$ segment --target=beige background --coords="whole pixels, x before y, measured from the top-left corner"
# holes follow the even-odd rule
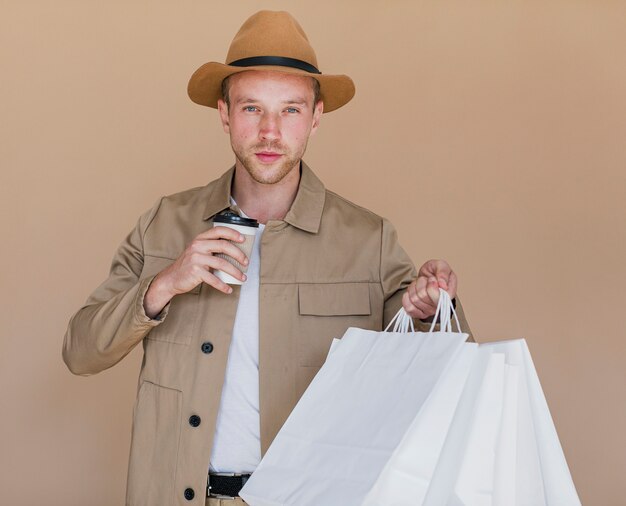
[[[161,195],[207,183],[232,164],[233,157],[214,111],[192,104],[186,96],[187,78],[204,61],[224,59],[230,40],[244,19],[259,8],[288,8],[300,20],[316,48],[323,72],[349,74],[357,84],[357,96],[347,107],[324,116],[321,129],[310,144],[306,159],[330,188],[394,221],[402,242],[418,265],[430,257],[446,257],[458,272],[466,310],[479,340],[527,338],[581,499],[587,505],[620,505],[626,502],[626,421],[624,317],[625,290],[626,106],[626,4],[622,2],[473,1],[214,2],[202,1],[12,1],[0,6],[0,131],[2,248],[0,270],[2,320],[0,363],[0,503],[4,505],[115,505],[123,503],[132,406],[141,353],[138,349],[116,367],[92,378],[73,377],[61,362],[61,343],[68,319],[106,274],[113,251],[139,215]]]

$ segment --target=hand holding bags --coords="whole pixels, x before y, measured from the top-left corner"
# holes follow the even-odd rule
[[[316,506],[473,505],[537,506],[580,505],[526,344],[524,340],[480,345],[465,342],[467,335],[451,332],[451,315],[455,314],[446,293],[442,291],[438,311],[442,332],[408,332],[413,322],[402,310],[395,316],[393,332],[375,332],[351,328],[333,347],[325,363],[282,428],[261,463],[239,495],[252,506]]]

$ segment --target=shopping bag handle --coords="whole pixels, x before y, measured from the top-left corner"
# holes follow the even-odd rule
[[[429,332],[433,332],[436,325],[439,319],[441,331],[448,332],[452,332],[452,316],[457,326],[457,331],[461,332],[460,324],[450,296],[446,291],[440,288],[440,295],[437,307]],[[402,306],[386,327],[385,332],[389,331],[402,333],[415,332],[413,318],[408,315]]]
[[[457,328],[457,332],[461,332],[460,323],[450,296],[448,292],[440,288],[440,295],[437,308],[429,332],[433,332],[438,319],[440,320],[440,331],[452,332],[452,318],[453,316]]]
[[[415,332],[414,323],[412,318],[406,312],[402,306],[400,309],[391,320],[388,325],[385,329],[385,332],[390,331],[389,330],[393,324],[392,332],[408,333],[410,328],[410,332]]]

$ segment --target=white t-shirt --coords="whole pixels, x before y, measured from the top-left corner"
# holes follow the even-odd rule
[[[210,462],[210,470],[216,472],[252,473],[261,461],[259,402],[259,377],[258,373],[259,355],[259,280],[261,236],[265,226],[259,223],[247,273],[247,279],[241,287],[240,295],[230,347]]]

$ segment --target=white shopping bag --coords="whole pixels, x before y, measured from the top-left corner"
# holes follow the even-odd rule
[[[392,506],[430,504],[499,504],[510,506],[515,504],[515,434],[517,395],[517,375],[514,367],[504,364],[504,355],[481,349],[477,352],[475,343],[466,343],[436,389],[422,412],[415,420],[364,502],[363,506]],[[439,477],[431,484],[436,469]],[[430,487],[429,498],[426,502],[426,493]]]
[[[426,506],[490,505],[495,506],[580,506],[579,500],[556,433],[526,342],[522,339],[481,345],[458,406],[424,501],[411,503],[409,499],[392,504],[422,504]],[[488,358],[491,365],[495,359],[501,372],[488,378],[490,368],[481,363]],[[406,447],[403,451],[412,453],[419,460],[419,448]],[[477,388],[477,378],[485,371],[481,386]],[[501,389],[500,397],[496,392]]]
[[[431,393],[423,408],[416,417],[363,502],[363,506],[392,506],[422,504],[431,481],[458,404],[469,374],[474,365],[478,348],[477,343],[465,343],[451,362],[448,369]]]
[[[519,387],[519,367],[505,363],[504,370],[504,378],[502,412],[501,422],[495,457],[495,464],[493,498],[493,505],[514,506],[516,502],[517,450]]]
[[[409,333],[410,317],[401,311],[396,317],[392,334],[351,329],[331,346],[328,359],[292,413],[240,495],[252,506],[362,505],[367,506],[576,506],[580,504],[525,340],[518,340],[484,344],[464,343],[467,335],[451,332],[451,305],[448,295],[443,291],[438,310],[445,332]]]
[[[433,506],[470,504],[475,505],[491,505],[493,498],[495,456],[502,412],[504,380],[504,356],[479,348],[477,355],[466,383],[424,500],[418,504]]]
[[[516,367],[519,376],[518,381],[519,386],[518,390],[519,400],[517,408],[516,477],[516,506],[577,506],[581,504],[576,491],[538,376],[525,339],[514,340],[482,344],[481,348],[490,349],[495,352],[504,354],[506,363]]]
[[[239,494],[251,506],[341,506],[360,505],[412,423],[418,415],[449,365],[460,351],[468,335],[449,332],[420,333],[412,332],[376,332],[350,328],[335,347],[275,439],[258,467]],[[408,317],[400,315],[395,324],[395,330],[407,330]],[[446,306],[444,313],[450,314]]]

